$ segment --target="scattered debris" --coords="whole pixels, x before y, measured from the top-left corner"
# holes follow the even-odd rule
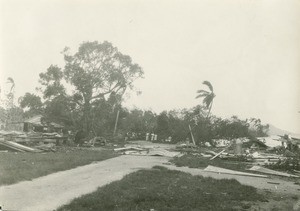
[[[5,148],[20,152],[42,152],[41,150],[26,146],[23,145],[12,141],[5,141],[0,139],[0,146]]]
[[[47,144],[41,144],[37,146],[34,147],[41,150],[43,150],[45,152],[51,152],[49,151],[54,152],[56,151],[55,146],[55,144],[53,143],[49,143]]]
[[[163,149],[151,149],[153,150],[149,150],[148,155],[153,156],[158,156],[173,157],[178,157],[182,155],[180,152],[173,152]]]
[[[254,174],[243,172],[231,170],[223,168],[221,168],[209,165],[210,166],[207,166],[204,170],[206,171],[218,173],[221,174],[219,173],[228,174],[235,175],[248,176],[259,177],[268,178],[268,176],[264,175]]]
[[[215,152],[210,150],[206,150],[205,153],[210,154],[214,156],[218,154],[218,153]]]
[[[169,151],[165,149],[161,148],[144,147],[138,146],[125,146],[127,147],[119,148],[115,148],[114,151],[117,152],[122,152],[123,154],[130,155],[134,155],[153,156],[157,156],[174,157],[178,157],[182,155],[182,153],[181,152],[177,152]]]
[[[117,152],[122,151],[126,151],[131,150],[142,151],[145,149],[138,147],[129,146],[127,147],[120,148],[116,148],[113,150]]]
[[[272,184],[279,185],[281,183],[275,182],[267,181],[267,183]]]
[[[293,171],[300,174],[300,171],[294,170]]]
[[[255,171],[267,174],[282,176],[291,177],[299,178],[299,176],[294,175],[282,172],[276,171],[269,169],[259,166],[254,166],[248,170]]]
[[[107,145],[107,140],[103,137],[99,137],[97,136],[89,140],[84,142],[83,145],[83,146],[92,147],[99,146],[103,146]]]
[[[211,158],[213,156],[209,154],[200,153],[201,156],[207,158]]]
[[[176,148],[179,151],[183,153],[196,152],[198,152],[197,147],[197,146],[192,143],[188,142],[190,141],[184,141],[186,142],[181,142],[177,143]]]
[[[288,150],[285,150],[284,154],[283,155],[283,156],[288,157],[295,157],[296,155],[296,154]]]
[[[125,151],[124,154],[127,155],[147,155],[147,151],[139,151],[127,150],[129,151]]]
[[[223,153],[226,149],[223,150],[210,159],[211,160],[215,159],[217,157]]]
[[[64,142],[69,138],[56,132],[48,133],[50,132],[44,132],[46,133],[40,132],[30,131],[30,132],[8,131],[0,131],[0,140],[4,141],[6,143],[1,143],[1,146],[8,150],[23,152],[42,152],[43,150],[48,151],[53,151],[53,149],[50,150],[48,146],[44,144],[54,143],[59,146],[61,140],[62,141]],[[29,149],[27,148],[23,149],[24,147],[28,147],[34,149],[34,150]],[[39,148],[42,150],[38,150],[34,148]]]

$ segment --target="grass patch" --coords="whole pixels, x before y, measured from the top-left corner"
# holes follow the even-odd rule
[[[16,183],[20,181],[29,180],[55,172],[60,171],[67,170],[75,167],[84,165],[92,163],[94,161],[99,161],[111,158],[116,156],[112,151],[108,150],[92,150],[86,149],[66,148],[57,152],[41,153],[16,153],[10,152],[4,153],[0,153],[0,185],[4,185]]]
[[[81,197],[74,200],[69,204],[57,209],[61,211],[105,210],[123,211],[126,210],[173,210],[183,211],[190,210],[240,210],[247,200],[247,202],[261,201],[265,198],[256,192],[256,189],[253,187],[242,185],[237,181],[232,179],[230,180],[226,179],[218,180],[210,178],[205,178],[201,176],[194,176],[179,171],[169,170],[163,167],[154,167],[150,170],[142,170],[129,174],[122,179],[100,188],[95,192]]]
[[[246,162],[232,161],[223,160],[218,158],[217,158],[213,160],[210,160],[210,158],[204,158],[204,157],[187,154],[180,157],[177,157],[171,160],[170,162],[174,163],[177,166],[187,166],[191,168],[205,168],[209,165],[217,166],[218,167],[225,168],[233,170],[241,171],[245,171],[246,167],[250,164]]]

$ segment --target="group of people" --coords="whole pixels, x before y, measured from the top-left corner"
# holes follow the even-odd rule
[[[157,141],[158,139],[158,135],[154,133],[146,133],[146,135],[145,140],[148,141]],[[166,142],[170,142],[172,141],[172,137],[170,135],[169,137],[161,140],[161,141]]]
[[[149,134],[151,133],[146,133],[146,139],[144,140],[149,141],[157,141],[157,134],[153,133]]]

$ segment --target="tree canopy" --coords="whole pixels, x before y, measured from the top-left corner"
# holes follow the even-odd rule
[[[126,92],[134,89],[134,82],[138,79],[143,77],[144,73],[141,67],[137,64],[133,62],[130,56],[123,54],[109,42],[105,41],[101,43],[95,41],[93,42],[85,42],[81,44],[76,52],[72,53],[70,49],[66,47],[63,52],[64,60],[64,68],[53,64],[43,72],[39,74],[40,92],[40,96],[36,94],[27,93],[19,100],[20,106],[25,111],[24,116],[27,117],[36,114],[42,114],[48,118],[52,119],[64,124],[68,128],[82,131],[86,134],[91,134],[111,138],[116,119],[116,115],[119,114],[117,137],[123,137],[128,133],[133,133],[144,134],[149,132],[158,134],[158,140],[163,140],[170,136],[174,142],[182,141],[190,137],[189,125],[192,126],[195,139],[198,144],[220,138],[232,139],[240,137],[261,136],[266,135],[268,125],[262,125],[260,120],[253,118],[246,120],[241,120],[237,117],[233,117],[229,119],[223,119],[210,114],[215,96],[213,85],[208,81],[202,82],[208,89],[198,90],[196,98],[202,98],[202,104],[190,109],[175,110],[162,112],[158,115],[150,110],[144,110],[138,109],[128,110],[122,106],[123,97]],[[13,99],[14,82],[11,77],[8,82],[11,86],[11,98]]]
[[[114,109],[120,103],[125,92],[134,88],[134,81],[139,78],[143,77],[143,70],[139,65],[133,62],[130,56],[123,54],[109,42],[105,41],[101,43],[96,41],[92,42],[85,42],[80,45],[77,52],[72,54],[70,49],[66,47],[63,52],[65,66],[62,68],[52,64],[45,72],[40,73],[40,77],[39,81],[41,85],[40,90],[44,100],[44,105],[43,110],[46,115],[53,116],[64,121],[72,122],[77,127],[82,129],[87,133],[94,129],[99,115],[95,115],[95,111],[99,112],[99,108],[107,108],[108,105]],[[30,107],[32,112],[34,110],[39,112],[40,104],[39,98],[34,95],[26,94],[20,101],[22,108]],[[106,109],[100,112],[114,112],[110,109]]]
[[[79,47],[78,52],[73,55],[72,56],[67,48],[64,52],[65,63],[64,76],[67,81],[75,87],[76,92],[82,96],[84,103],[87,103],[93,100],[101,98],[113,92],[118,95],[123,95],[127,88],[132,89],[133,87],[133,82],[137,79],[143,76],[143,72],[140,66],[132,62],[130,56],[122,54],[117,48],[112,46],[112,44],[106,41],[102,43],[94,42],[85,42]]]

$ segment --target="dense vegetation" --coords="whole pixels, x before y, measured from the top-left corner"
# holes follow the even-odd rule
[[[143,71],[141,67],[133,62],[130,56],[122,54],[110,43],[106,41],[102,43],[94,42],[85,42],[80,45],[77,52],[72,54],[67,47],[63,52],[65,63],[64,68],[53,65],[39,75],[39,82],[38,93],[27,93],[19,99],[19,107],[14,102],[14,94],[15,84],[12,78],[8,78],[8,82],[11,86],[5,100],[1,102],[0,113],[1,120],[5,120],[5,123],[21,122],[25,118],[40,114],[56,122],[64,125],[67,130],[76,131],[83,130],[86,136],[102,136],[109,139],[120,139],[124,140],[125,136],[137,139],[145,138],[146,133],[158,133],[158,142],[172,136],[172,142],[178,142],[192,139],[189,127],[190,125],[197,144],[208,142],[213,144],[212,140],[222,138],[231,139],[241,137],[250,137],[265,136],[269,125],[263,125],[259,119],[253,118],[242,120],[235,116],[229,119],[225,119],[212,115],[211,111],[214,99],[216,95],[210,82],[204,80],[203,84],[208,87],[208,90],[197,90],[197,98],[203,98],[202,104],[189,109],[165,111],[158,114],[150,110],[133,109],[129,110],[121,105],[125,95],[134,92],[139,93],[133,85],[136,80],[143,77]],[[6,128],[1,129],[13,130],[17,129],[11,124],[6,124]],[[118,132],[113,136],[115,126]]]

